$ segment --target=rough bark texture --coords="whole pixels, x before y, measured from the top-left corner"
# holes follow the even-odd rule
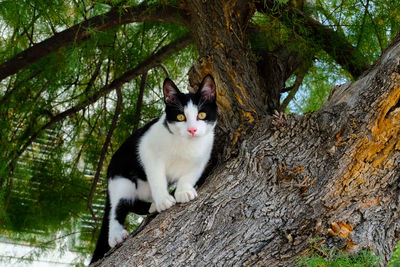
[[[309,238],[319,237],[324,246],[338,248],[353,254],[363,249],[370,249],[382,256],[383,265],[389,260],[399,238],[400,191],[399,187],[400,157],[400,35],[371,70],[355,82],[335,88],[326,104],[319,112],[302,116],[291,115],[281,128],[272,129],[269,117],[261,118],[258,124],[239,144],[239,153],[228,161],[217,166],[199,190],[199,197],[190,203],[178,205],[158,215],[138,233],[102,261],[100,266],[204,266],[208,265],[225,266],[252,265],[265,266],[292,266],[299,255],[306,254],[310,247]],[[218,73],[218,80],[222,83],[222,73]]]

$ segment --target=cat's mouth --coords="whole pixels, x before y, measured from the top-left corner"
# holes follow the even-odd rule
[[[194,139],[199,137],[199,135],[197,134],[190,134],[188,135],[187,135],[189,139]]]

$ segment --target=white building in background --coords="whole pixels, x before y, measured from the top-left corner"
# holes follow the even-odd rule
[[[27,245],[20,244],[16,244],[2,240],[0,240],[0,267],[15,267],[13,266],[22,267],[34,267],[48,267],[71,266],[78,264],[83,264],[87,266],[90,260],[89,258],[84,259],[85,256],[81,254],[76,252],[66,251],[62,251],[58,244],[57,244],[55,248],[48,248],[44,250]],[[34,260],[28,260],[31,256]]]

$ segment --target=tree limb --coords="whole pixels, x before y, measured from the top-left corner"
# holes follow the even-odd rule
[[[399,70],[400,44],[398,43],[388,49],[370,72],[357,81],[346,86],[345,97],[338,90],[319,112],[302,116],[290,116],[288,126],[281,130],[273,130],[268,119],[260,120],[260,125],[248,134],[238,154],[217,165],[198,192],[198,198],[188,203],[176,205],[158,215],[140,232],[133,238],[129,238],[110,255],[94,265],[99,266],[135,266],[139,261],[142,266],[202,266],[206,265],[235,266],[294,266],[299,256],[306,255],[310,248],[310,242],[317,238],[325,245],[321,248],[333,248],[354,254],[370,249],[383,256],[381,264],[386,265],[399,238],[399,157],[400,80]],[[230,70],[222,69],[223,75]]]
[[[339,64],[355,78],[359,77],[370,65],[366,57],[349,43],[346,37],[339,31],[335,31],[329,27],[322,24],[316,20],[308,16],[300,10],[294,7],[285,5],[279,7],[280,12],[276,12],[277,7],[274,7],[274,1],[270,0],[265,1],[265,5],[260,3],[257,4],[257,9],[261,12],[277,17],[284,23],[288,25],[296,31],[300,35],[308,38],[312,38],[315,44],[325,51]],[[298,24],[302,24],[302,29],[306,28],[308,31],[301,30]],[[273,13],[272,7],[275,11]]]
[[[138,128],[140,120],[142,104],[143,102],[143,97],[146,84],[147,80],[147,72],[146,72],[142,74],[141,80],[139,93],[137,101],[136,110],[134,121],[134,125],[132,133],[136,131]]]
[[[93,218],[96,223],[96,226],[98,220],[94,213],[93,209],[92,208],[92,203],[95,192],[97,185],[103,166],[104,160],[108,149],[109,143],[110,145],[112,135],[117,124],[118,118],[122,108],[122,96],[121,87],[117,87],[119,88],[116,88],[117,97],[117,101],[115,110],[111,125],[106,137],[106,139],[103,145],[96,171],[93,180],[90,193],[88,199],[87,205],[90,212]]]
[[[170,74],[168,70],[165,65],[161,63],[159,66],[160,67],[161,67],[165,74],[168,79],[170,76]]]
[[[296,79],[293,86],[290,87],[292,87],[288,95],[283,101],[280,106],[280,111],[283,112],[284,112],[291,100],[292,100],[299,89],[302,83],[304,78],[307,73],[310,66],[311,65],[307,64],[301,69],[300,69],[296,77]]]
[[[62,47],[78,41],[88,39],[94,31],[105,31],[111,28],[122,25],[134,22],[140,22],[151,21],[176,23],[187,26],[186,18],[177,8],[170,6],[150,5],[142,4],[137,6],[126,8],[114,8],[105,14],[96,16],[73,26],[27,49],[16,55],[4,63],[0,65],[0,81],[9,76],[47,56]]]

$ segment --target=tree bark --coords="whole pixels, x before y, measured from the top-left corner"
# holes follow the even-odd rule
[[[245,133],[248,127],[256,122],[266,111],[265,105],[266,101],[262,81],[259,77],[253,55],[248,45],[248,37],[246,33],[246,24],[253,11],[247,1],[237,1],[233,3],[229,1],[214,1],[206,3],[202,1],[188,1],[188,8],[191,12],[190,27],[199,51],[200,59],[190,75],[190,83],[194,88],[206,73],[212,73],[218,86],[218,102],[223,112],[220,113],[220,128],[223,135],[228,135],[227,140],[232,143],[237,143],[239,137]]]
[[[400,34],[376,64],[355,82],[336,87],[328,100],[319,112],[298,116],[292,115],[277,128],[272,128],[270,116],[266,116],[263,94],[263,83],[248,47],[246,37],[240,25],[251,12],[251,8],[242,1],[209,4],[190,0],[192,31],[202,58],[192,72],[192,82],[206,72],[212,72],[215,76],[218,89],[218,102],[221,110],[220,131],[227,133],[222,142],[227,148],[236,145],[236,154],[224,151],[225,162],[221,160],[198,191],[199,197],[190,203],[177,205],[158,215],[140,231],[103,259],[99,266],[204,266],[208,265],[225,266],[251,265],[266,266],[290,266],[294,264],[298,256],[307,254],[310,248],[310,239],[318,237],[324,247],[334,247],[350,253],[356,253],[364,249],[369,249],[382,256],[382,264],[387,263],[399,239],[400,207],[399,181],[400,169]]]

